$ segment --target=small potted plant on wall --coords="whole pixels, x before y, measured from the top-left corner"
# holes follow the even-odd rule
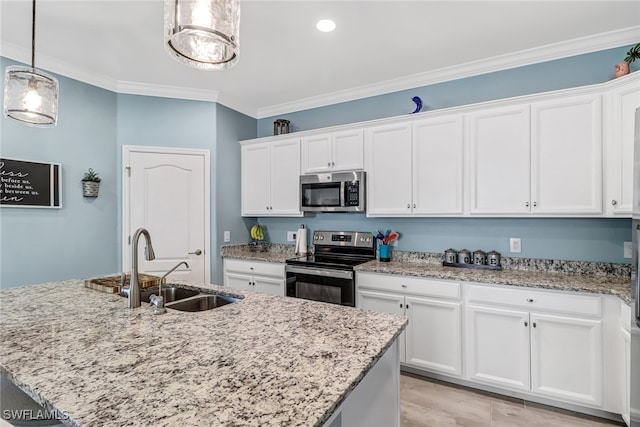
[[[85,174],[82,180],[83,188],[83,197],[97,197],[98,195],[101,178],[98,177],[98,173],[89,168]]]
[[[631,48],[627,53],[627,56],[623,62],[616,64],[615,70],[616,70],[615,74],[616,78],[629,74],[630,70],[630,64],[636,60],[636,59],[640,59],[640,43]]]

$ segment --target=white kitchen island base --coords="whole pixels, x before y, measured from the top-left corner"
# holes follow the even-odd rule
[[[377,426],[394,427],[400,427],[400,379],[399,350],[398,339],[396,339],[386,352],[378,361],[324,425],[324,427],[373,427]]]

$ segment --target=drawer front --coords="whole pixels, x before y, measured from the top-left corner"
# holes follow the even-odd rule
[[[501,287],[486,285],[468,285],[467,294],[467,300],[472,303],[479,303],[495,305],[503,305],[517,307],[532,311],[536,310],[597,317],[602,317],[602,299],[598,296],[592,296],[575,293],[562,293],[555,291],[542,291],[529,288],[516,289],[509,287]]]
[[[358,288],[365,288],[386,291],[391,291],[424,296],[453,299],[459,300],[461,297],[460,283],[456,282],[397,275],[368,273],[356,272],[356,284]]]
[[[225,272],[234,272],[255,275],[270,276],[280,278],[285,278],[284,265],[285,264],[248,260],[224,259],[224,268]]]

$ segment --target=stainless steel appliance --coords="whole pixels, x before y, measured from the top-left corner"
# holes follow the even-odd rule
[[[315,231],[313,235],[314,253],[309,255],[286,260],[285,270],[286,274],[286,295],[288,296],[355,307],[356,299],[356,286],[354,266],[376,259],[375,239],[373,235],[367,232]]]
[[[300,178],[300,207],[303,212],[365,212],[365,187],[366,173],[363,171],[331,173],[308,175],[302,175]]]
[[[630,344],[630,352],[629,393],[630,399],[629,403],[630,411],[630,423],[631,427],[640,427],[640,276],[638,268],[640,253],[640,107],[635,111],[634,150],[633,196],[632,219],[632,239],[633,243],[631,284],[632,294],[630,335],[631,339]]]

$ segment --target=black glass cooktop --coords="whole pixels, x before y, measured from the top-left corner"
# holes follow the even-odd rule
[[[353,257],[343,256],[312,255],[311,255],[307,255],[285,260],[287,264],[308,266],[312,266],[334,268],[345,268],[350,269],[357,265],[367,262],[372,260],[374,258],[354,256]]]

